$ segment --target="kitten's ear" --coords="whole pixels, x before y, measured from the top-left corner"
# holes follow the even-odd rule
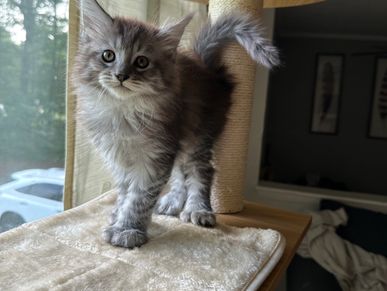
[[[81,21],[82,25],[81,26],[82,32],[89,36],[94,37],[103,36],[107,26],[108,27],[111,26],[113,21],[112,17],[106,12],[96,0],[78,0],[80,8],[81,14]]]
[[[170,24],[168,24],[160,28],[160,30],[159,34],[163,40],[165,48],[173,50],[177,50],[176,49],[180,41],[186,27],[189,23],[193,17],[194,13],[191,13],[176,23]]]

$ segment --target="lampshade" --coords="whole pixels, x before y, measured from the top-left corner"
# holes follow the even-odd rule
[[[325,1],[323,0],[264,0],[263,4],[263,8],[275,8],[288,7],[305,5],[317,3]]]
[[[300,6],[322,2],[325,0],[264,0],[263,3],[263,8],[278,8],[285,7]],[[208,4],[209,0],[187,0],[189,1],[196,2],[204,4]]]

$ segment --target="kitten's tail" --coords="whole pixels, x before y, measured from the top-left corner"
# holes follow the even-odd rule
[[[253,60],[260,63],[269,68],[279,65],[279,54],[276,48],[269,43],[269,41],[262,36],[262,29],[258,22],[249,15],[241,14],[231,14],[220,17],[214,24],[207,23],[199,33],[193,50],[198,54],[206,65],[211,68],[216,69],[221,68],[221,56],[222,48],[228,43],[232,41],[236,41],[243,47],[244,47]]]

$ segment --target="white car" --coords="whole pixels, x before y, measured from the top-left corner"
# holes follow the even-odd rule
[[[0,232],[8,230],[24,223],[55,214],[63,211],[63,196],[64,174],[64,169],[58,168],[52,168],[48,169],[32,169],[15,172],[10,176],[15,180],[6,184],[0,185]]]

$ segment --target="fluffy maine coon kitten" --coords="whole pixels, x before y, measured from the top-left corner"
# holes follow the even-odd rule
[[[192,16],[187,17],[175,24],[160,28],[126,18],[112,18],[93,0],[84,0],[81,5],[84,21],[72,78],[78,102],[78,121],[86,128],[91,140],[110,168],[116,181],[119,191],[115,208],[112,214],[110,225],[103,232],[104,239],[113,245],[130,248],[144,244],[147,240],[147,229],[153,209],[159,214],[179,215],[182,220],[203,226],[212,226],[216,223],[209,199],[214,170],[211,164],[213,145],[224,128],[231,103],[232,79],[220,62],[222,49],[228,42],[236,40],[244,47],[253,59],[269,67],[278,63],[277,52],[261,35],[259,25],[246,15],[230,15],[222,17],[215,23],[205,25],[198,36],[192,52],[183,54],[177,51],[180,39]],[[170,191],[158,201],[159,194],[169,180]]]

